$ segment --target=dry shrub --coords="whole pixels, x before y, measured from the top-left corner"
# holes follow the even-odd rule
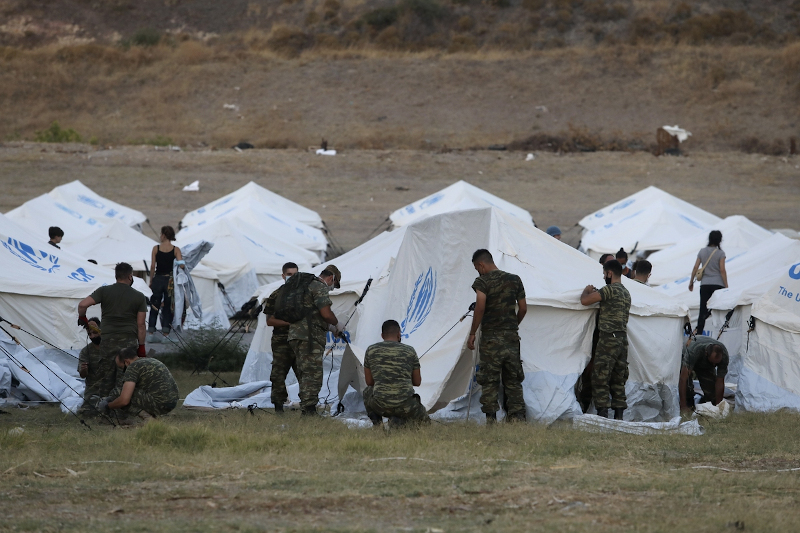
[[[508,146],[508,150],[533,151],[543,151],[560,153],[579,152],[612,151],[646,151],[650,148],[639,139],[625,139],[615,136],[605,139],[598,133],[593,133],[581,128],[570,126],[568,131],[554,135],[542,133],[538,133],[523,139],[513,140]]]
[[[175,52],[175,59],[182,64],[193,65],[204,63],[211,59],[213,55],[213,50],[199,42],[195,41],[187,41],[180,44],[180,45]]]
[[[739,34],[746,36],[750,36],[757,32],[758,26],[746,11],[736,11],[728,9],[724,9],[716,13],[693,16],[680,25],[679,36],[681,40],[697,44]]]
[[[591,21],[596,22],[616,21],[627,17],[628,13],[626,8],[619,4],[607,6],[604,0],[592,0],[585,3],[583,7],[586,18]]]
[[[786,47],[782,54],[782,59],[786,73],[791,77],[794,77],[800,75],[800,42],[796,42]]]
[[[471,31],[475,27],[475,22],[473,18],[467,15],[463,15],[465,16],[460,17],[456,24],[458,31],[465,32]]]
[[[334,50],[343,48],[339,40],[335,35],[329,34],[317,34],[314,39],[316,40],[314,44],[315,48],[322,49]]]
[[[739,149],[746,153],[761,154],[777,156],[784,155],[787,153],[786,145],[782,139],[775,139],[770,143],[752,135],[741,140],[739,144]]]
[[[55,52],[54,56],[57,61],[72,64],[82,62],[97,62],[101,61],[110,62],[122,62],[124,52],[118,49],[93,43],[86,44],[71,46],[60,48]]]
[[[398,28],[394,26],[390,26],[381,31],[375,39],[375,44],[380,48],[389,50],[401,48],[402,42]]]
[[[286,57],[292,58],[299,56],[302,51],[313,44],[312,38],[306,33],[299,28],[293,26],[279,25],[274,25],[266,41],[267,47],[271,50]]]
[[[529,10],[534,11],[538,11],[544,8],[546,4],[545,0],[522,0],[522,7]]]
[[[308,26],[312,26],[317,24],[320,20],[320,15],[315,11],[312,11],[308,12],[305,18],[305,25]]]
[[[478,48],[476,41],[472,36],[466,35],[455,35],[452,39],[448,51],[449,53],[472,52],[476,51]]]

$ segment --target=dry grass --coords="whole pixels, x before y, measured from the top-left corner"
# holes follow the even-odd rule
[[[346,531],[402,530],[433,531],[529,530],[533,523],[539,531],[672,531],[698,526],[715,531],[736,530],[735,522],[760,531],[789,531],[800,516],[796,499],[800,483],[798,472],[778,472],[800,466],[798,416],[789,414],[734,416],[723,422],[706,422],[705,437],[642,437],[580,433],[567,426],[502,425],[492,429],[436,424],[418,431],[351,430],[335,420],[304,420],[292,412],[281,418],[266,412],[190,412],[181,410],[139,429],[118,430],[97,426],[90,433],[52,407],[4,414],[0,431],[0,471],[4,509],[3,531],[68,531],[112,529],[120,531],[255,531],[276,529]],[[182,393],[195,386],[179,375]],[[8,428],[24,426],[24,434],[11,437]],[[696,466],[755,471],[731,473]]]

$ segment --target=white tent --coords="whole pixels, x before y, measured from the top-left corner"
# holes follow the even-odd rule
[[[796,253],[794,264],[786,267],[774,285],[752,307],[755,328],[749,334],[743,354],[744,362],[736,395],[736,411],[773,411],[784,408],[800,411],[800,261],[800,253]]]
[[[65,232],[64,238],[65,242],[76,242],[105,227],[107,220],[82,213],[53,198],[47,193],[31,200],[5,214],[7,217],[17,224],[38,235],[42,235],[46,243],[48,239],[48,228],[52,226],[58,226]]]
[[[273,192],[251,181],[247,184],[234,192],[210,203],[185,215],[181,222],[182,227],[189,227],[205,221],[209,221],[228,210],[233,206],[253,200],[263,205],[267,211],[284,218],[292,219],[314,228],[322,229],[324,225],[322,220],[318,213]]]
[[[293,246],[314,252],[317,257],[315,262],[324,260],[328,244],[325,235],[321,230],[314,228],[283,215],[275,213],[254,198],[245,198],[235,203],[231,203],[227,209],[217,212],[213,217],[181,230],[177,235],[180,240],[184,241],[191,238],[202,238],[208,240],[213,240],[208,237],[209,226],[224,220],[233,220],[242,222],[259,229],[261,233],[270,236],[262,244],[269,244],[274,247]]]
[[[581,413],[573,388],[590,357],[595,310],[582,307],[578,297],[587,283],[599,284],[603,277],[600,265],[568,246],[553,239],[537,229],[494,208],[451,213],[429,218],[409,226],[390,276],[367,296],[359,311],[360,321],[352,347],[360,362],[367,346],[378,341],[381,322],[392,317],[403,326],[403,341],[415,347],[421,357],[423,384],[416,389],[427,409],[439,409],[468,390],[473,355],[465,348],[470,321],[457,322],[475,297],[470,285],[477,275],[469,259],[476,248],[489,248],[499,268],[520,275],[526,288],[528,314],[521,327],[523,365],[526,375],[524,385],[528,419],[549,422],[561,417],[571,417]],[[634,300],[629,324],[630,352],[630,376],[627,388],[630,407],[625,418],[640,420],[666,420],[677,414],[677,386],[682,340],[682,326],[687,308],[636,282],[624,280]],[[436,341],[453,325],[457,325],[436,345]],[[562,267],[554,272],[554,263]]]
[[[99,265],[112,268],[119,262],[126,262],[132,265],[135,270],[149,272],[152,250],[158,243],[145,235],[116,220],[108,220],[103,226],[87,236],[78,240],[66,240],[63,247],[74,254],[87,259],[95,259]]]
[[[53,199],[74,210],[97,219],[115,219],[141,232],[141,226],[147,219],[143,213],[112,201],[97,194],[78,180],[56,187],[49,194]]]
[[[442,190],[397,210],[390,215],[390,219],[394,227],[400,227],[433,215],[468,209],[491,207],[495,207],[527,223],[533,224],[533,220],[529,212],[505,200],[487,192],[464,181],[459,181]]]
[[[115,282],[113,271],[81,259],[68,252],[51,246],[43,239],[18,226],[4,216],[0,215],[0,316],[18,325],[62,349],[79,349],[86,345],[86,332],[76,324],[78,301],[89,295],[98,287]],[[20,340],[29,348],[41,345],[40,341],[24,333],[19,333]],[[149,297],[151,292],[142,279],[136,278],[134,288]],[[90,309],[89,314],[100,314],[100,307]]]
[[[651,285],[661,285],[686,276],[691,273],[699,250],[706,246],[708,241],[708,233],[703,232],[692,234],[671,247],[652,253],[647,259],[654,268],[649,281]],[[728,217],[711,227],[709,231],[718,230],[722,232],[723,238],[722,246],[728,257],[735,257],[770,237],[773,233],[752,222],[745,217],[736,215]]]
[[[228,316],[236,311],[227,307],[222,293],[218,285],[219,279],[216,272],[200,263],[190,272],[197,292],[200,298],[202,307],[203,325],[211,325],[225,329],[229,327]],[[186,328],[198,328],[201,324],[191,313],[187,313]]]
[[[314,253],[302,248],[276,240],[260,229],[238,218],[222,218],[217,220],[201,224],[181,231],[175,244],[179,246],[202,239],[215,244],[210,252],[200,262],[214,271],[225,288],[226,293],[237,311],[251,297],[258,287],[279,279],[283,264],[290,261],[297,263],[301,269],[308,270],[318,259]]]

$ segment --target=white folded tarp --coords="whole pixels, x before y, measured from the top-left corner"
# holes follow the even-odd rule
[[[576,416],[573,420],[573,427],[584,431],[608,433],[623,433],[637,435],[663,435],[674,434],[694,436],[700,436],[704,434],[704,430],[696,418],[682,422],[679,416],[664,422],[634,422],[614,420],[589,414]]]
[[[754,329],[747,335],[743,357],[743,366],[736,394],[736,411],[773,411],[784,408],[800,411],[800,253],[797,253],[795,262],[787,267],[773,286],[753,305]]]
[[[655,286],[667,283],[688,276],[691,272],[697,258],[698,252],[708,244],[708,233],[698,232],[689,236],[672,246],[649,255],[646,259],[654,266],[648,283]],[[717,224],[712,226],[710,230],[720,230],[723,236],[722,246],[726,253],[728,258],[733,258],[746,251],[770,237],[772,233],[742,216],[729,216]]]
[[[211,220],[234,206],[254,200],[263,205],[266,210],[278,216],[292,219],[309,226],[319,229],[323,229],[323,222],[318,213],[273,192],[253,182],[249,183],[233,192],[185,215],[181,222],[182,227],[187,227]]]
[[[390,219],[394,227],[400,227],[433,215],[468,209],[494,207],[530,224],[534,224],[532,217],[528,211],[490,193],[463,181],[459,181],[442,190],[397,210],[390,215]]]
[[[81,349],[86,343],[86,332],[77,325],[77,303],[102,285],[115,283],[113,270],[95,265],[70,253],[47,244],[46,240],[21,228],[4,216],[0,214],[0,316],[18,325],[62,349]],[[20,331],[20,340],[29,348],[41,345],[40,341]],[[142,279],[134,278],[134,288],[149,297],[152,293]],[[89,310],[88,316],[101,315],[99,306]]]
[[[141,226],[147,219],[143,213],[110,200],[99,195],[76,179],[75,181],[56,187],[48,193],[53,199],[85,215],[100,219],[115,219],[130,227],[141,231]]]
[[[216,272],[199,263],[191,272],[193,282],[199,298],[202,309],[202,322],[197,321],[193,315],[187,317],[184,327],[194,329],[204,325],[217,328],[228,329],[230,324],[228,319],[229,315],[235,312],[232,306],[227,306],[221,290],[218,285],[219,281]]]
[[[61,246],[72,253],[86,259],[94,259],[101,266],[112,268],[118,263],[123,262],[129,263],[137,271],[149,271],[153,247],[159,245],[156,241],[116,220],[109,220],[100,228],[86,236],[79,239],[65,239]]]
[[[529,420],[549,421],[575,416],[581,412],[572,389],[591,356],[591,340],[596,309],[583,307],[578,300],[585,284],[602,282],[602,268],[595,261],[522,221],[493,208],[462,211],[427,218],[408,227],[390,276],[372,289],[357,313],[361,318],[351,348],[360,363],[367,346],[379,341],[381,322],[391,318],[401,323],[404,343],[414,346],[421,358],[423,382],[417,389],[427,409],[439,409],[466,392],[472,371],[474,355],[465,348],[471,320],[458,321],[475,299],[471,286],[477,275],[470,260],[475,249],[488,247],[500,269],[520,275],[527,291],[528,313],[520,328],[522,357],[525,374],[524,388]],[[687,313],[686,307],[646,286],[627,280],[622,281],[632,294],[633,305],[629,325],[630,378],[627,387],[630,408],[625,417],[635,420],[669,420],[678,413],[677,387],[682,341],[682,325]],[[435,343],[451,327],[445,338]]]

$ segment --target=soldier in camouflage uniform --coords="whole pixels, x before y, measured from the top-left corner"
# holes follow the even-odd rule
[[[499,270],[488,250],[481,249],[474,252],[472,263],[479,274],[472,286],[476,293],[476,304],[467,347],[474,351],[477,328],[481,328],[479,351],[480,358],[476,378],[481,387],[481,404],[488,423],[495,422],[498,408],[498,388],[502,381],[505,398],[504,406],[509,420],[525,421],[526,415],[522,386],[524,374],[521,362],[518,328],[527,311],[524,286],[519,276]]]
[[[114,390],[109,397],[102,400],[98,405],[98,410],[105,413],[109,410],[119,410],[121,414],[130,418],[146,419],[165,415],[176,407],[179,396],[177,384],[166,366],[160,361],[150,358],[139,358],[135,350],[129,347],[122,350],[116,359],[117,366],[124,375],[122,388]]]
[[[78,370],[80,376],[85,379],[84,405],[83,409],[88,415],[97,412],[87,407],[93,396],[102,398],[109,395],[115,386],[117,370],[115,362],[115,356],[107,354],[101,346],[101,340],[100,319],[94,317],[88,319],[87,332],[91,342],[81,350],[79,355]],[[97,401],[96,397],[93,401]]]
[[[723,343],[710,337],[698,335],[694,339],[690,338],[683,350],[681,370],[679,385],[679,395],[681,412],[685,413],[694,407],[694,386],[691,377],[693,371],[696,376],[703,392],[701,403],[710,401],[714,405],[718,405],[724,398],[724,379],[728,369],[729,357],[727,349]]]
[[[380,425],[382,416],[389,417],[394,424],[401,425],[407,421],[424,422],[430,421],[426,411],[413,387],[421,385],[420,363],[414,348],[401,343],[401,328],[395,320],[389,320],[383,323],[381,335],[384,341],[371,345],[366,351],[364,363],[365,382],[367,386],[363,393],[365,408],[374,425]]]
[[[295,375],[300,381],[300,375],[296,359],[288,340],[290,323],[275,318],[275,303],[281,292],[283,285],[277,289],[265,300],[263,312],[267,317],[267,325],[273,327],[271,340],[272,356],[272,365],[270,379],[272,385],[271,394],[271,399],[276,412],[283,412],[284,405],[288,398],[288,394],[285,382],[290,369],[294,370]],[[298,267],[293,261],[282,265],[282,278],[285,280],[298,272]]]
[[[323,379],[323,356],[326,343],[326,336],[330,324],[337,334],[341,333],[339,321],[331,309],[332,302],[329,296],[329,287],[340,288],[341,272],[333,265],[327,265],[318,278],[310,283],[305,294],[304,308],[308,310],[308,318],[292,323],[289,328],[288,340],[294,354],[300,374],[299,379],[299,395],[303,415],[315,415]]]
[[[614,408],[614,418],[622,421],[624,411],[627,407],[625,388],[628,376],[628,349],[627,326],[631,304],[631,298],[628,290],[621,284],[622,266],[615,258],[604,263],[603,270],[606,285],[599,290],[590,284],[585,288],[581,296],[581,303],[586,306],[596,303],[600,304],[597,329],[599,330],[598,341],[594,358],[594,366],[591,379],[594,405],[599,416],[607,418],[609,413],[609,407]]]

